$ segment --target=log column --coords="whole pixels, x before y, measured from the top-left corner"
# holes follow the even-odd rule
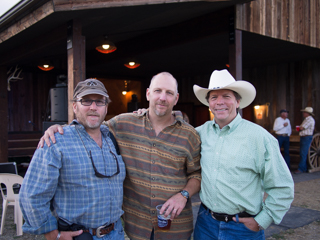
[[[235,29],[235,22],[234,13],[229,16],[229,66],[229,71],[237,81],[242,79],[242,31],[240,30]]]
[[[7,80],[6,67],[4,66],[0,66],[0,117],[0,162],[8,162],[8,105],[7,86]]]
[[[68,23],[67,30],[67,44],[68,66],[68,124],[74,119],[74,114],[71,101],[69,101],[73,99],[73,94],[75,86],[81,81],[85,80],[86,76],[85,49],[85,37],[81,35],[82,33],[82,26],[79,20],[73,20]]]

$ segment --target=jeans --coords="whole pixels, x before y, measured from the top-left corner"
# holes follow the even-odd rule
[[[114,228],[115,229],[108,234],[107,234],[101,238],[94,236],[93,237],[94,240],[124,240],[124,231],[122,225],[121,219],[119,219],[119,220],[115,222]]]
[[[280,149],[283,145],[284,151],[284,158],[289,169],[290,169],[290,160],[289,149],[290,145],[289,136],[281,136],[277,135],[277,139],[279,143],[279,145]]]
[[[259,231],[257,232],[253,231],[248,228],[242,223],[232,221],[228,222],[219,221],[212,218],[211,213],[210,215],[209,209],[207,210],[201,205],[199,210],[196,224],[194,232],[194,240],[253,240],[265,240],[264,230]]]
[[[304,137],[300,137],[300,162],[298,168],[301,172],[307,172],[307,161],[308,153],[312,140],[313,136],[302,136]]]

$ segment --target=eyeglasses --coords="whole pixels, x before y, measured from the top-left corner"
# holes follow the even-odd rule
[[[100,178],[110,178],[120,173],[119,164],[117,158],[114,153],[110,150],[110,152],[113,156],[116,161],[117,165],[117,172],[110,176],[104,175],[98,172],[94,164],[93,159],[91,153],[91,151],[89,151],[89,156],[92,163],[93,168],[96,176]]]
[[[94,101],[96,105],[97,106],[106,106],[108,102],[107,100],[103,100],[101,99],[97,100],[87,99],[79,99],[81,100],[76,100],[76,102],[82,102],[80,103],[84,106],[91,106]]]

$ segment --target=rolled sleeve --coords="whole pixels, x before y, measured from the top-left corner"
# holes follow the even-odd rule
[[[19,194],[19,201],[25,222],[23,226],[23,231],[28,233],[37,234],[43,234],[51,231],[57,229],[57,221],[50,209],[50,204],[56,190],[58,182],[60,165],[59,164],[59,153],[56,152],[53,147],[48,148],[46,145],[44,148],[37,149],[32,160],[25,177]]]

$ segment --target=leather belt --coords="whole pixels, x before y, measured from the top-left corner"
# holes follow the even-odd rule
[[[287,137],[289,135],[287,134],[277,134],[275,135]]]
[[[97,236],[99,238],[103,237],[105,235],[110,233],[114,228],[114,223],[111,224],[107,226],[101,226],[97,228],[92,228],[91,231],[92,229],[92,234],[93,236]],[[90,232],[89,229],[85,229],[87,230],[83,230],[83,232]]]
[[[254,217],[254,216],[249,214],[245,212],[239,213],[234,215],[230,215],[223,213],[216,213],[212,211],[209,209],[209,211],[213,219],[220,221],[226,222],[233,221],[233,219],[231,219],[237,215],[239,216],[237,217]],[[208,208],[202,203],[201,203],[203,207],[207,210],[208,210]]]

